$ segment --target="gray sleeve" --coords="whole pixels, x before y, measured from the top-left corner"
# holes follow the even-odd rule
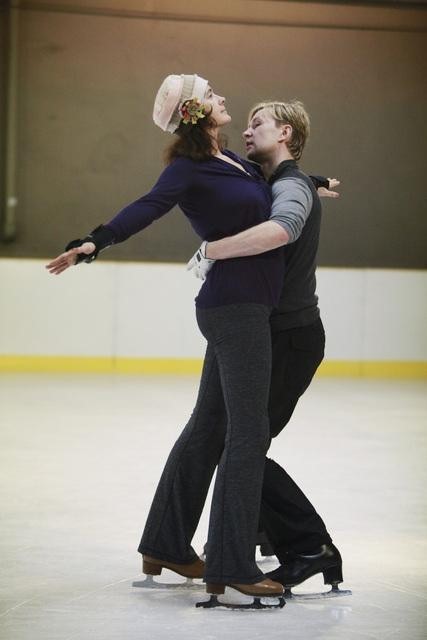
[[[279,224],[287,231],[289,237],[289,243],[296,241],[299,238],[312,207],[313,201],[313,197],[310,188],[302,179],[293,177],[277,180],[272,187],[273,198],[272,211],[269,219]]]

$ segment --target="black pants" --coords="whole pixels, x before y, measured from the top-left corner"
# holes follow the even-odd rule
[[[199,326],[208,344],[196,407],[188,423],[171,451],[154,497],[140,545],[139,551],[161,559],[183,563],[191,561],[196,555],[190,544],[201,514],[213,473],[217,469],[210,516],[207,551],[205,580],[209,582],[251,584],[264,578],[255,561],[255,547],[259,518],[265,459],[270,440],[269,433],[268,402],[271,368],[271,334],[269,321],[270,309],[263,305],[246,303],[196,311]]]
[[[265,531],[279,559],[283,561],[288,551],[302,552],[311,550],[331,540],[323,521],[305,495],[284,469],[267,457],[265,468],[260,517],[260,530]],[[313,325],[286,330],[272,330],[272,372],[269,404],[270,434],[272,438],[277,436],[290,420],[298,400],[308,387],[324,355],[325,336],[322,323],[319,318]]]

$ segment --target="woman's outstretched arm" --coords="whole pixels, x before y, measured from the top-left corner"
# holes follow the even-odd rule
[[[167,167],[162,173],[159,179],[150,192],[128,205],[118,213],[107,223],[99,226],[86,237],[69,242],[63,252],[46,265],[46,270],[57,276],[70,267],[84,261],[89,263],[96,259],[100,251],[112,245],[123,241],[147,227],[155,220],[167,213],[179,202],[186,190],[191,179],[191,173],[184,159],[180,159]]]

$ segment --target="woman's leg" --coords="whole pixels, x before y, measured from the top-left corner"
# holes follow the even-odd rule
[[[226,416],[216,357],[213,350],[209,345],[206,353],[197,402],[190,419],[174,446],[167,461],[156,491],[138,550],[161,560],[183,564],[191,562],[197,557],[191,542],[202,512],[211,480],[224,446]]]
[[[250,303],[198,310],[197,315],[200,329],[215,350],[227,414],[227,430],[224,449],[219,462],[212,503],[208,537],[205,581],[212,583],[237,583],[252,584],[265,578],[255,563],[255,548],[265,457],[269,442],[268,400],[271,368],[271,341],[269,321],[270,308],[262,305]]]

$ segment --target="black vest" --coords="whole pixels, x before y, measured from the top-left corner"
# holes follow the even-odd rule
[[[313,198],[312,207],[301,234],[297,240],[284,247],[285,263],[285,277],[280,301],[271,318],[272,327],[278,329],[287,329],[311,324],[319,317],[318,298],[316,294],[316,279],[315,275],[321,223],[321,203],[315,187],[310,178],[299,169],[295,160],[286,160],[279,165],[268,181],[271,185],[278,180],[285,178],[297,178],[304,181],[311,190]]]

